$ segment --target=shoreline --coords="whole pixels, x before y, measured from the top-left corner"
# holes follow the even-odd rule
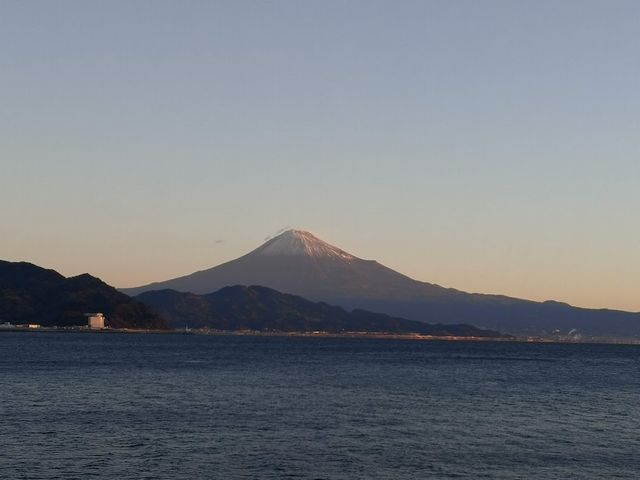
[[[352,338],[427,341],[480,342],[502,342],[548,344],[582,344],[625,345],[640,345],[640,339],[610,338],[599,338],[595,337],[582,339],[555,338],[535,336],[487,337],[465,336],[436,336],[417,334],[408,334],[373,332],[343,332],[339,333],[321,332],[295,332],[275,331],[271,332],[255,331],[228,331],[210,330],[204,331],[179,329],[169,330],[143,329],[92,329],[80,327],[41,327],[35,328],[19,327],[0,328],[0,334],[9,332],[24,333],[109,334],[135,334],[176,335],[218,336],[290,337],[309,338]]]

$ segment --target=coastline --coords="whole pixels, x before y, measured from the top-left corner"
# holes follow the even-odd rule
[[[343,332],[339,333],[321,332],[249,331],[196,330],[192,329],[172,329],[168,330],[150,329],[114,329],[110,328],[98,329],[91,329],[84,327],[41,327],[35,328],[19,327],[0,328],[0,334],[10,332],[23,333],[110,334],[131,334],[178,335],[221,336],[288,337],[313,338],[352,338],[423,341],[484,342],[538,343],[543,344],[573,344],[640,345],[640,339],[622,338],[591,337],[579,339],[536,336],[477,337],[473,336],[435,336],[410,333],[406,334],[375,332]]]

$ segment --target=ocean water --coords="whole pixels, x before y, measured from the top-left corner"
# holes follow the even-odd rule
[[[0,333],[0,479],[305,479],[636,479],[640,477],[640,346],[570,345],[320,338],[232,337],[205,336],[45,333]]]

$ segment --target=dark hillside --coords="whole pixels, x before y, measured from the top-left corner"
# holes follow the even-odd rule
[[[236,286],[224,288],[208,295],[199,295],[168,290],[146,292],[135,298],[149,305],[166,317],[173,328],[183,328],[187,326],[194,328],[208,328],[222,330],[247,330],[305,332],[320,331],[333,333],[348,332],[406,333],[415,333],[439,336],[457,336],[500,337],[499,333],[480,329],[467,325],[433,325],[360,310],[349,312],[340,307],[332,306],[322,302],[316,303],[294,295],[284,294],[269,288],[257,286]]]
[[[99,279],[88,274],[67,278],[52,270],[45,269],[29,263],[0,261],[0,322],[10,322],[14,324],[35,323],[45,326],[70,326],[86,324],[85,312],[101,312],[106,314],[108,325],[114,328],[142,328],[161,329],[166,328],[166,322],[148,307],[132,299]]]

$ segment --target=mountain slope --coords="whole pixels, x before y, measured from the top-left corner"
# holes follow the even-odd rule
[[[438,336],[455,336],[500,337],[499,333],[480,329],[467,325],[432,325],[359,310],[348,312],[342,308],[322,303],[314,303],[298,296],[284,294],[265,287],[255,286],[232,286],[207,295],[198,295],[170,290],[152,291],[141,294],[136,299],[150,306],[165,316],[173,328],[180,328],[186,326],[197,328],[205,327],[222,330],[294,331],[299,332],[324,331],[333,333],[350,332],[414,333]]]
[[[133,296],[148,290],[172,289],[200,294],[210,293],[225,286],[238,284],[261,285],[314,299],[349,298],[421,298],[425,296],[445,296],[454,295],[461,292],[414,280],[375,262],[361,259],[347,253],[303,231],[290,230],[272,239],[253,251],[237,259],[212,268],[167,281],[154,283],[142,287],[121,289],[126,293]]]
[[[52,270],[45,269],[29,263],[0,261],[0,322],[23,323],[36,323],[46,326],[86,325],[85,312],[101,312],[106,315],[109,326],[116,328],[148,328],[159,329],[166,328],[166,322],[145,305],[130,298],[97,278],[87,274],[67,278]]]
[[[556,302],[536,302],[497,295],[472,294],[411,279],[374,261],[363,260],[327,243],[304,231],[290,230],[272,239],[246,255],[212,268],[170,280],[132,289],[122,289],[125,293],[136,295],[149,290],[169,289],[200,294],[209,293],[229,285],[261,285],[317,301],[323,301],[350,309],[359,308],[431,323],[466,323],[514,334],[544,334],[559,329],[565,332],[576,328],[582,333],[590,335],[619,336],[640,336],[640,314],[608,310],[583,309]]]

